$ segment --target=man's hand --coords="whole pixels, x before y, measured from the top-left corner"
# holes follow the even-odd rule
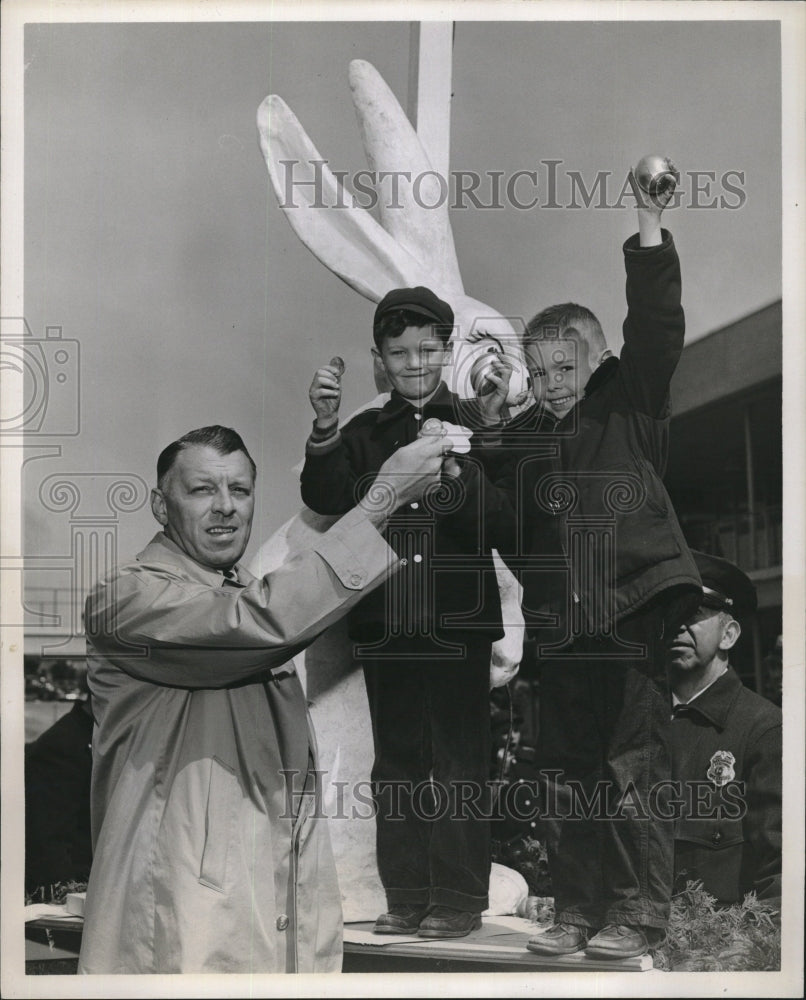
[[[427,489],[439,483],[442,470],[443,459],[450,444],[444,433],[420,436],[410,444],[398,449],[383,463],[374,481],[359,504],[373,524],[380,529],[393,511],[404,504],[419,500]]]
[[[309,399],[316,415],[316,425],[321,430],[326,430],[338,424],[338,412],[341,400],[341,376],[344,370],[344,363],[340,358],[334,357],[329,364],[318,369],[315,374],[309,390]]]
[[[435,435],[445,438],[444,447],[445,457],[442,468],[442,473],[452,478],[460,477],[461,467],[453,454],[456,452],[465,453],[471,450],[469,438],[473,435],[467,428],[441,421],[437,418],[431,417],[424,422],[419,436]]]

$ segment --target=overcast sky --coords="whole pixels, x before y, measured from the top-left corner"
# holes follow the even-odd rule
[[[42,479],[54,473],[130,472],[153,484],[155,457],[164,445],[191,428],[217,421],[241,431],[260,468],[259,500],[250,553],[300,505],[294,466],[301,458],[312,415],[306,394],[314,368],[339,352],[347,361],[345,412],[373,395],[369,354],[372,305],[330,273],[300,244],[277,205],[257,142],[255,115],[262,98],[274,91],[286,100],[332,167],[353,172],[365,166],[346,73],[352,57],[372,61],[406,107],[410,35],[408,22],[267,24],[40,24],[27,27],[25,46],[25,315],[36,337],[52,324],[80,343],[81,430],[63,441],[61,457],[29,463],[25,482],[27,551],[45,556],[69,550],[69,516],[45,512],[37,495]],[[667,214],[682,260],[690,341],[776,299],[781,295],[780,43],[778,22],[619,23],[457,22],[454,47],[451,169],[479,172],[537,170],[539,207],[453,210],[451,216],[466,292],[508,315],[530,316],[544,305],[573,298],[596,311],[614,348],[620,347],[624,286],[621,243],[635,228],[629,198],[622,208],[547,208],[547,160],[559,160],[557,201],[568,205],[570,172],[577,171],[589,187],[599,171],[613,172],[608,201],[617,200],[627,168],[646,152],[669,153],[683,172],[683,205]],[[120,553],[138,552],[157,529],[147,508],[120,518]],[[717,181],[695,197],[691,171],[712,171]],[[522,201],[535,195],[527,178],[516,191]]]

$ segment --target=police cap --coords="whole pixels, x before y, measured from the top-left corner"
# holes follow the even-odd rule
[[[734,564],[728,560],[698,551],[691,550],[702,580],[703,590],[703,602],[708,606],[725,610],[737,618],[751,614],[757,607],[757,598],[755,586],[746,574]]]

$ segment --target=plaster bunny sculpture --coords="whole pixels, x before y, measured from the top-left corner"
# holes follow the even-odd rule
[[[376,303],[392,288],[426,285],[453,306],[457,328],[453,337],[453,391],[465,399],[474,395],[469,379],[473,364],[491,345],[481,337],[495,338],[510,356],[521,362],[520,333],[497,311],[464,293],[448,212],[448,199],[439,194],[447,179],[438,178],[416,133],[394,95],[373,66],[359,59],[350,63],[349,79],[367,161],[373,172],[406,170],[420,185],[401,184],[398,198],[379,198],[380,225],[366,209],[352,204],[291,110],[278,95],[269,95],[259,107],[257,121],[261,147],[278,201],[295,233],[323,264],[363,296]],[[294,162],[296,182],[293,205],[286,204],[285,163]],[[327,205],[344,204],[348,207],[329,210],[321,207],[321,200]],[[519,384],[512,394],[523,391]],[[312,205],[321,196],[318,208]]]
[[[373,303],[393,288],[425,285],[452,305],[456,320],[450,388],[463,398],[473,397],[486,352],[501,349],[514,361],[509,403],[522,405],[529,393],[519,334],[507,318],[464,292],[449,219],[447,199],[439,197],[442,180],[436,176],[418,136],[385,81],[369,63],[357,59],[350,64],[349,79],[367,161],[372,171],[407,171],[423,180],[415,201],[410,184],[401,186],[398,208],[379,200],[380,223],[364,208],[353,206],[297,119],[279,95],[269,95],[258,108],[257,121],[260,143],[277,199],[296,235],[328,269]],[[372,745],[363,676],[354,662],[344,620],[335,625],[294,661],[305,685],[320,746],[320,764],[327,774],[323,787],[326,814],[347,816],[357,803],[352,794],[357,781],[368,779]],[[346,920],[370,919],[383,909],[384,898],[374,865],[374,823],[331,823],[334,851],[340,871]],[[490,686],[501,686],[514,676],[520,663],[523,634],[519,584],[494,552],[506,634],[493,646]],[[284,561],[335,520],[304,509],[263,544],[250,568],[262,574]],[[294,162],[294,206],[286,204],[284,161]],[[386,390],[382,372],[375,368],[376,389]],[[351,783],[346,790],[335,791],[340,780]],[[322,208],[322,204],[345,206],[337,209]]]

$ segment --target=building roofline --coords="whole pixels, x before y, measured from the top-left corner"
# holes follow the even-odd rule
[[[782,344],[782,300],[778,299],[742,317],[716,329],[684,347],[671,387],[674,415],[678,416],[745,391],[782,375],[783,367]]]
[[[782,308],[782,297],[778,297],[764,305],[729,322],[708,331],[694,341],[685,346],[685,351],[708,339],[713,336],[717,335],[766,312],[775,310],[777,308]]]

